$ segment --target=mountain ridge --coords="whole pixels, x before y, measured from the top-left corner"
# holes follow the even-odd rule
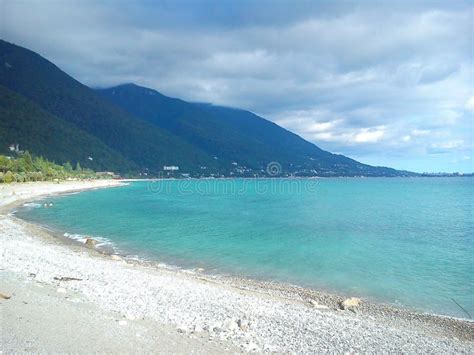
[[[0,41],[0,84],[21,95],[38,105],[44,110],[58,117],[84,131],[96,137],[113,150],[126,157],[130,163],[137,165],[140,170],[160,171],[163,165],[172,164],[176,161],[180,161],[183,167],[189,168],[196,163],[211,164],[211,159],[200,151],[160,129],[135,118],[116,106],[103,99],[92,90],[67,74],[50,62],[36,53],[4,41]],[[112,165],[113,168],[123,172],[120,166]],[[88,165],[87,161],[80,162]]]
[[[391,168],[369,166],[342,155],[330,153],[305,140],[296,134],[285,129],[272,122],[246,110],[225,107],[208,104],[187,102],[180,99],[168,97],[153,89],[142,87],[132,83],[127,83],[110,88],[96,89],[99,93],[131,114],[154,124],[192,143],[212,155],[219,155],[236,162],[240,165],[249,166],[254,169],[261,169],[270,162],[276,161],[281,164],[283,173],[293,173],[297,171],[305,175],[322,175],[326,176],[337,175],[362,175],[385,176],[404,174]],[[234,147],[239,147],[238,151],[232,151]],[[344,168],[344,174],[339,172]]]
[[[85,167],[112,170],[135,177],[142,173],[151,176],[162,174],[164,165],[179,166],[179,173],[197,177],[202,176],[401,176],[412,174],[389,168],[370,166],[341,155],[336,155],[323,150],[293,133],[259,116],[244,110],[199,103],[190,103],[177,98],[170,98],[155,90],[132,84],[126,84],[111,88],[94,90],[84,85],[38,54],[25,48],[0,40],[0,76],[1,94],[15,103],[7,114],[3,113],[0,128],[0,152],[6,152],[9,144],[17,143],[26,148],[43,152],[46,158],[56,160],[61,164],[66,159],[79,162]],[[277,163],[280,167],[277,173],[266,171],[269,163]],[[89,160],[91,147],[96,148],[94,160]],[[62,143],[57,139],[57,135],[65,135]],[[34,140],[35,135],[42,138],[38,142]],[[25,108],[21,108],[20,102],[24,103]],[[31,130],[25,127],[27,121]]]

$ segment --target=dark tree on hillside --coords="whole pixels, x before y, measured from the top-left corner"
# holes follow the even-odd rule
[[[66,172],[71,173],[73,170],[73,168],[70,162],[68,161],[64,164],[63,165]]]

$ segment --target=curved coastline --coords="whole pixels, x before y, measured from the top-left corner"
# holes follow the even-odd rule
[[[359,297],[364,301],[359,310],[363,309],[370,313],[377,312],[388,313],[393,312],[399,315],[403,312],[414,317],[438,317],[463,322],[474,322],[472,319],[458,317],[432,312],[426,312],[406,305],[387,303],[363,297],[359,295],[320,289],[274,280],[258,279],[231,273],[213,272],[198,267],[192,268],[183,267],[178,263],[174,264],[146,258],[138,255],[128,254],[124,251],[116,248],[110,240],[104,241],[102,237],[98,237],[92,234],[84,235],[70,234],[66,231],[54,229],[47,225],[25,219],[17,216],[15,210],[9,214],[34,228],[40,228],[65,245],[74,245],[82,248],[93,255],[108,257],[114,256],[115,260],[122,260],[130,263],[160,270],[169,270],[191,275],[196,275],[200,280],[205,279],[209,282],[223,283],[241,289],[248,289],[256,292],[273,293],[291,299],[296,299],[306,302],[317,299],[323,305],[335,310],[340,310],[341,302],[350,297]],[[31,202],[37,202],[54,195],[70,195],[69,191],[45,196]],[[84,239],[91,239],[98,243],[94,248],[87,247]],[[101,247],[106,243],[106,248]]]
[[[267,282],[238,277],[211,275],[197,271],[183,270],[168,267],[156,262],[141,261],[103,253],[97,250],[87,248],[81,243],[68,242],[66,237],[59,236],[34,224],[11,215],[10,211],[28,201],[33,201],[52,195],[82,191],[91,189],[122,186],[123,182],[113,181],[100,184],[88,184],[73,183],[63,188],[47,188],[16,195],[5,203],[0,204],[0,215],[3,223],[7,222],[25,230],[46,248],[68,248],[70,252],[81,255],[85,264],[90,258],[119,271],[124,268],[148,275],[167,278],[178,283],[186,282],[196,286],[212,287],[215,293],[230,293],[238,298],[245,297],[254,298],[267,304],[288,305],[295,308],[294,311],[314,312],[321,318],[342,318],[343,323],[367,321],[377,327],[382,326],[414,333],[418,336],[429,338],[429,343],[436,339],[455,347],[450,350],[470,352],[474,347],[474,322],[470,320],[417,312],[409,309],[365,301],[353,312],[340,310],[340,302],[344,299],[339,295],[326,293],[291,285],[275,282]],[[264,334],[253,334],[251,345],[257,345],[257,350],[286,351],[278,345],[265,345],[269,341]],[[178,325],[175,320],[181,317],[158,317],[158,321],[176,325],[181,333],[194,334],[193,324]],[[244,340],[249,337],[233,334],[220,340],[230,341],[244,350],[253,350],[245,346]],[[213,320],[209,320],[208,324],[199,324],[204,332],[214,333]],[[302,348],[290,348],[291,351],[302,352],[313,349],[307,345]],[[216,312],[221,315],[226,313],[229,306],[226,302],[222,302],[223,313]],[[80,282],[71,284],[75,290],[81,292]],[[380,348],[368,350],[388,350],[387,344],[381,344]],[[90,293],[88,297],[93,303],[98,301]],[[120,311],[121,305],[116,304],[114,311]],[[427,347],[418,350],[432,350],[435,348]],[[358,337],[354,337],[356,346]],[[337,325],[333,330],[338,331]]]

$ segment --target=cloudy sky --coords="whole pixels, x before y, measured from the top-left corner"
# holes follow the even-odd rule
[[[297,0],[216,1],[47,1],[0,0],[0,36],[4,39],[36,51],[82,82],[93,87],[103,87],[130,82],[153,88],[167,95],[189,100],[245,108],[277,123],[325,149],[346,155],[367,163],[417,171],[473,171],[474,71],[474,1],[373,1],[369,2]]]

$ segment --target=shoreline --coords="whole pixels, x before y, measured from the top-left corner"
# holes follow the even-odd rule
[[[149,318],[163,326],[174,327],[181,336],[187,338],[203,334],[210,339],[209,344],[223,343],[225,348],[234,346],[241,351],[276,351],[280,352],[337,351],[395,351],[403,343],[407,352],[439,351],[468,352],[474,350],[474,322],[447,316],[423,313],[382,304],[363,301],[355,312],[340,310],[339,303],[344,299],[340,296],[276,282],[267,282],[235,277],[210,275],[186,270],[173,270],[162,267],[157,263],[137,261],[104,254],[75,243],[67,243],[38,226],[10,215],[9,211],[19,205],[48,195],[81,191],[88,189],[122,186],[122,181],[105,182],[88,185],[81,182],[68,182],[60,188],[51,187],[16,195],[7,202],[0,204],[0,231],[4,232],[5,225],[11,224],[7,230],[24,229],[26,238],[31,238],[43,252],[48,249],[61,259],[73,255],[83,280],[88,280],[92,271],[84,264],[93,261],[111,270],[107,275],[98,275],[103,284],[117,286],[124,280],[117,280],[116,273],[133,271],[140,278],[160,284],[151,300],[147,294],[146,283],[142,282],[143,304],[132,305],[123,299],[112,304],[102,302],[96,296],[101,293],[100,286],[92,282],[74,281],[58,283],[73,291],[85,295],[87,300],[105,310],[124,314],[131,313],[133,319]],[[48,269],[41,281],[55,286],[58,282],[51,281],[51,274],[58,271],[58,265],[52,265],[50,260],[43,265]],[[171,297],[166,298],[164,308],[151,306],[150,302],[163,293],[169,293],[178,298],[178,303]],[[191,305],[185,299],[195,289],[200,290],[198,299],[194,300],[200,310],[190,310]],[[390,344],[379,339],[380,344],[367,339],[366,329],[390,340]],[[133,296],[138,291],[120,287],[121,292]],[[341,336],[340,331],[345,331],[342,344],[335,341],[334,336]],[[280,339],[275,338],[271,327],[280,329]],[[14,247],[15,241],[12,235],[8,238],[1,237]],[[20,274],[27,274],[25,266],[17,263]],[[16,253],[21,256],[27,251],[17,248]],[[207,303],[215,307],[218,311],[210,311]],[[348,329],[354,329],[354,334],[346,334]],[[111,299],[121,298],[112,292]],[[207,294],[215,296],[210,303]],[[259,307],[252,309],[252,303],[258,303]],[[10,272],[9,268],[2,265],[2,270]],[[178,284],[178,288],[167,283]],[[305,322],[294,318],[304,318]],[[21,187],[29,184],[17,184]],[[35,280],[40,279],[37,273]],[[69,271],[74,274],[74,268]],[[172,311],[165,310],[171,307]]]
[[[94,235],[79,235],[84,238],[77,239],[64,235],[69,232],[53,229],[47,225],[34,222],[16,216],[15,211],[11,211],[8,215],[22,223],[28,224],[30,228],[40,229],[54,238],[57,242],[66,246],[73,246],[82,248],[93,255],[106,258],[112,257],[116,260],[122,260],[134,265],[188,275],[209,282],[229,285],[238,289],[267,293],[271,292],[278,293],[279,297],[299,300],[305,302],[318,299],[319,303],[335,311],[339,311],[341,302],[352,296],[347,293],[344,297],[343,292],[328,291],[275,280],[260,279],[228,273],[210,273],[205,269],[197,267],[188,268],[175,264],[142,258],[136,255],[127,255],[119,252],[113,247],[104,249],[102,246],[103,242]],[[418,310],[406,305],[401,304],[397,305],[354,295],[363,301],[358,311],[363,310],[370,312],[381,312],[385,313],[392,312],[398,315],[405,314],[405,316],[446,319],[458,322],[474,323],[474,319],[463,318],[445,314]],[[98,243],[94,248],[88,248],[81,239],[91,238]],[[68,192],[49,195],[54,196],[68,195]]]

